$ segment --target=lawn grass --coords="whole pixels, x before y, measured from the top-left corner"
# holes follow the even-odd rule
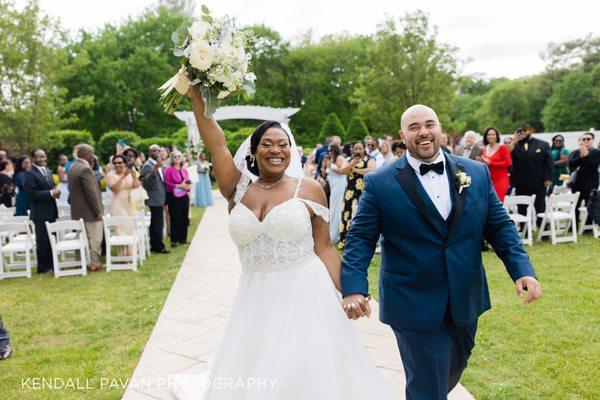
[[[56,279],[50,274],[38,275],[34,273],[33,279],[7,279],[0,281],[0,313],[10,334],[14,352],[12,357],[0,363],[0,399],[120,399],[124,393],[125,381],[131,376],[189,246],[177,246],[167,255],[153,255],[136,271],[90,272],[86,277],[67,277]],[[33,381],[26,381],[23,389],[22,378],[59,378],[69,384],[69,379],[81,389],[70,388],[61,390],[33,389]],[[190,241],[203,213],[203,208],[193,208],[189,239]],[[112,379],[124,381],[111,388]],[[110,379],[101,390],[102,378]]]
[[[514,286],[499,259],[492,253],[484,253],[484,260],[491,293],[492,309],[480,317],[475,349],[461,381],[477,400],[600,399],[600,241],[586,234],[577,244],[572,243],[553,246],[547,242],[526,247],[543,287],[544,295],[538,302],[526,306],[517,298]],[[377,298],[380,258],[376,255],[369,271],[370,292]]]

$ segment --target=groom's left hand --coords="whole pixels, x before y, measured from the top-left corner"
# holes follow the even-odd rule
[[[517,291],[518,296],[522,297],[524,291],[528,291],[528,295],[525,301],[525,304],[528,304],[538,299],[542,296],[542,289],[540,283],[533,277],[529,276],[525,276],[518,279],[515,283]]]

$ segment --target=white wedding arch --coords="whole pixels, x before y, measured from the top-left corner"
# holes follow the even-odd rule
[[[289,130],[288,124],[291,116],[300,111],[300,108],[275,108],[262,106],[244,105],[239,105],[235,106],[227,106],[218,108],[213,116],[217,121],[221,120],[244,119],[258,120],[262,121],[273,120],[282,124],[285,128]],[[188,129],[188,139],[193,143],[200,143],[200,137],[193,111],[192,111],[174,112],[174,114],[177,118],[185,123]]]

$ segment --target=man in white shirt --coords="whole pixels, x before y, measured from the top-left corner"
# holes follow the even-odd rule
[[[385,159],[381,153],[378,147],[378,143],[376,139],[371,138],[367,138],[365,142],[366,142],[366,151],[369,156],[375,159],[376,163],[376,167],[377,169],[383,166],[385,162]]]

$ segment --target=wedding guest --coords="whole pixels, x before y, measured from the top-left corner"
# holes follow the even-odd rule
[[[506,146],[500,143],[500,135],[498,131],[495,127],[490,126],[484,130],[483,139],[485,147],[481,156],[477,156],[476,160],[487,164],[490,172],[490,177],[499,200],[503,202],[505,197],[508,192],[510,185],[509,172],[512,162],[510,152]]]
[[[387,165],[395,160],[394,154],[393,153],[391,149],[391,145],[387,140],[383,140],[380,145],[379,150],[384,159],[383,166]]]
[[[340,136],[332,136],[327,138],[324,145],[316,149],[315,159],[316,165],[315,180],[320,176],[323,162],[323,159],[327,154],[330,145],[334,145],[341,146],[342,142]]]
[[[0,162],[1,162],[5,161],[8,157],[7,152],[4,150],[0,150]]]
[[[194,206],[201,207],[210,206],[214,204],[212,196],[212,186],[210,178],[210,171],[212,164],[207,159],[206,152],[200,152],[198,161],[195,165],[200,178],[195,185],[195,193]]]
[[[375,160],[375,165],[377,169],[383,166],[385,162],[385,160],[380,150],[379,149],[379,145],[377,140],[369,136],[365,141],[366,145],[366,152],[369,156]]]
[[[70,190],[71,212],[71,219],[76,220],[83,219],[88,239],[91,259],[88,267],[92,272],[102,268],[101,257],[102,253],[103,231],[103,225],[102,221],[103,211],[102,197],[100,187],[96,176],[91,166],[96,162],[93,147],[87,144],[81,144],[78,148],[76,162],[69,168],[68,177],[68,182]]]
[[[441,149],[448,154],[453,154],[454,152],[454,144],[451,139],[449,135],[446,133],[442,133],[440,138],[441,144]]]
[[[303,169],[304,176],[307,177],[314,178],[316,173],[316,149],[309,154],[309,155]]]
[[[344,195],[344,204],[342,210],[340,237],[339,236],[338,248],[343,249],[345,245],[345,240],[351,225],[352,218],[354,218],[360,197],[365,188],[364,179],[364,175],[375,170],[376,166],[376,161],[366,153],[363,143],[359,141],[353,144],[353,156],[346,159],[340,172],[347,175],[347,183]]]
[[[160,152],[160,157],[161,165],[166,166],[169,164],[170,160],[170,155],[171,151],[169,148],[165,147],[161,147]]]
[[[535,204],[535,209],[537,213],[544,213],[546,208],[546,198],[547,189],[552,182],[552,173],[553,163],[549,145],[544,141],[532,137],[533,129],[529,124],[524,124],[515,131],[513,139],[513,148],[511,155],[513,164],[510,179],[516,190],[516,195],[536,195]],[[524,214],[526,207],[520,207],[519,212]],[[538,218],[540,223],[542,218]]]
[[[396,159],[402,157],[402,156],[406,151],[406,145],[403,141],[399,140],[396,140],[392,145],[392,149],[393,153],[396,158]]]
[[[570,151],[563,146],[565,141],[563,136],[559,134],[554,136],[552,140],[551,152],[553,161],[553,183],[550,189],[551,191],[554,186],[561,186],[564,182],[560,180],[560,176],[564,174],[569,174],[568,164],[569,156]]]
[[[10,340],[9,334],[3,324],[2,318],[0,314],[0,361],[6,359],[11,356],[12,352],[12,348],[10,344]]]
[[[65,167],[65,171],[67,174],[70,168],[76,161],[78,148],[81,145],[79,144],[78,144],[73,147],[72,156],[72,158],[65,164],[64,169]]]
[[[181,152],[176,150],[172,152],[170,166],[164,171],[165,181],[167,191],[166,200],[169,211],[171,230],[170,236],[171,240],[171,244],[173,247],[187,242],[187,232],[189,224],[189,192],[191,189],[191,183],[187,172],[183,166],[183,156]]]
[[[134,203],[130,199],[131,191],[141,186],[137,175],[127,163],[127,159],[122,155],[115,155],[112,160],[115,170],[110,172],[106,176],[106,184],[111,190],[110,210],[111,216],[120,216],[135,217]],[[115,231],[117,235],[133,235],[133,227],[129,226],[116,226]],[[131,249],[120,246],[118,250],[120,256],[124,256],[131,255]]]
[[[137,150],[131,147],[127,147],[123,152],[123,156],[125,156],[127,161],[128,167],[133,170],[137,172],[141,169],[142,163],[140,159],[139,158],[139,154]]]
[[[10,159],[5,160],[0,162],[0,204],[2,204],[8,208],[13,207],[13,201],[15,194],[15,185],[12,177],[9,173]]]
[[[15,215],[18,216],[27,216],[30,208],[29,201],[25,187],[26,176],[26,172],[30,169],[31,163],[28,157],[22,157],[17,160],[15,170],[14,180],[17,190],[15,206],[16,206]]]
[[[58,165],[55,171],[58,177],[59,184],[58,187],[61,192],[61,195],[57,202],[64,203],[68,203],[69,197],[68,180],[66,166],[68,162],[67,156],[61,153],[58,157]]]
[[[513,138],[510,136],[508,136],[504,138],[503,142],[512,152],[513,146]]]
[[[305,164],[307,160],[307,157],[304,155],[304,151],[302,146],[297,146],[298,154],[299,154],[302,167],[304,167]]]
[[[146,162],[142,168],[142,184],[148,194],[147,204],[150,210],[151,216],[151,220],[149,229],[150,233],[150,247],[152,252],[157,253],[168,253],[163,242],[164,216],[164,206],[166,202],[166,189],[162,164],[160,158],[161,149],[158,145],[154,144],[149,147],[149,156]]]
[[[330,214],[329,229],[331,240],[336,244],[339,240],[340,228],[343,200],[347,182],[346,174],[341,171],[344,164],[345,160],[338,145],[331,145],[329,149],[329,158],[327,164],[327,179],[330,188],[329,209]]]
[[[482,152],[482,148],[476,145],[477,136],[476,132],[471,130],[464,133],[463,139],[463,144],[458,146],[456,149],[455,154],[459,156],[476,160],[478,156],[481,156]],[[484,140],[485,143],[485,137]]]
[[[56,201],[60,196],[60,190],[55,187],[51,172],[46,166],[47,158],[43,149],[34,149],[31,153],[31,158],[33,161],[33,165],[26,173],[26,177],[24,185],[30,204],[30,217],[34,224],[35,228],[37,263],[38,261],[37,272],[40,274],[53,270],[53,264],[52,253],[49,238],[46,227],[46,222],[55,222],[58,216]]]
[[[586,132],[578,139],[578,149],[571,153],[569,157],[569,169],[575,176],[574,180],[571,184],[572,192],[580,192],[576,211],[578,220],[579,216],[579,208],[582,201],[588,202],[591,191],[599,187],[600,150],[593,147],[595,136],[593,132]]]

